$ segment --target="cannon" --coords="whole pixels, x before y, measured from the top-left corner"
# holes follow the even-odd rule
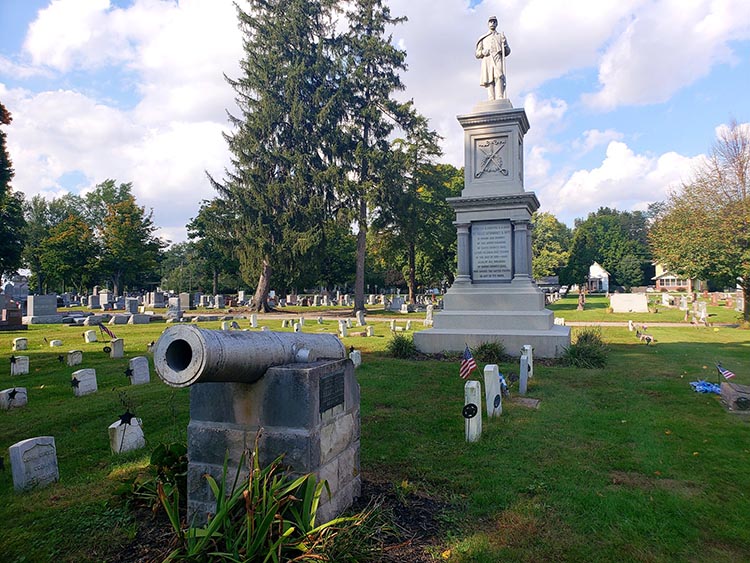
[[[346,350],[342,342],[335,336],[328,334],[285,333],[266,331],[257,332],[205,330],[191,325],[175,325],[165,330],[157,342],[154,352],[155,368],[160,378],[168,385],[175,387],[185,387],[196,383],[217,382],[236,382],[253,383],[262,377],[270,367],[294,363],[312,362],[324,359],[334,360],[346,358]]]
[[[318,523],[332,519],[348,507],[360,493],[359,459],[360,431],[359,390],[352,362],[346,356],[346,348],[336,335],[258,331],[226,331],[202,329],[192,325],[174,325],[164,331],[154,347],[154,362],[157,374],[169,387],[190,388],[190,421],[188,427],[188,520],[199,525],[206,522],[209,514],[215,513],[215,502],[205,475],[220,479],[225,459],[228,464],[228,475],[246,474],[248,468],[239,466],[243,455],[252,448],[258,434],[260,463],[267,463],[284,453],[284,463],[293,474],[313,473],[328,482],[331,494],[324,493],[318,512]]]

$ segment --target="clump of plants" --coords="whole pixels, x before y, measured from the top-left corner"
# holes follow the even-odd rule
[[[472,349],[472,354],[478,364],[496,364],[504,362],[508,360],[508,356],[506,353],[504,344],[500,341],[488,341],[480,344]]]
[[[160,486],[167,491],[175,490],[184,497],[187,490],[187,472],[188,466],[187,449],[184,443],[177,442],[171,443],[161,443],[156,446],[152,453],[149,466],[142,472],[123,483],[118,492],[127,501],[134,501],[139,504],[148,506],[153,512],[157,511],[161,505],[158,491]]]
[[[387,344],[386,349],[389,354],[394,358],[407,359],[415,358],[417,351],[412,335],[410,335],[399,333],[393,333],[392,337]]]
[[[239,468],[233,480],[228,480],[226,460],[220,481],[205,474],[216,501],[216,511],[204,527],[185,526],[180,514],[180,494],[176,489],[168,490],[158,483],[159,498],[166,511],[175,535],[175,546],[163,562],[177,562],[272,561],[349,561],[366,560],[376,549],[375,541],[379,533],[370,524],[379,507],[371,505],[359,514],[338,518],[323,524],[317,524],[316,519],[320,498],[327,485],[325,481],[317,482],[314,474],[307,474],[296,478],[285,473],[281,455],[264,468],[259,465],[257,444],[250,457],[248,478],[241,480]],[[246,457],[239,462],[242,468]]]
[[[561,363],[566,366],[577,367],[588,369],[601,368],[605,366],[607,362],[609,350],[602,338],[601,331],[598,327],[589,327],[579,331],[574,342],[565,350],[561,358]]]

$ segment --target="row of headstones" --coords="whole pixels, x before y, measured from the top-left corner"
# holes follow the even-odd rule
[[[467,381],[464,387],[464,403],[463,414],[465,421],[465,436],[467,442],[475,442],[480,439],[482,431],[482,398],[481,385],[479,381]],[[495,364],[487,364],[484,369],[484,383],[486,412],[488,419],[500,417],[502,413],[502,399],[504,395],[509,396],[507,389],[507,383],[499,371],[499,367]],[[520,359],[519,374],[519,395],[525,396],[528,388],[528,379],[533,378],[533,349],[531,345],[523,345]]]
[[[20,441],[12,445],[8,448],[14,489],[18,491],[23,491],[47,485],[59,481],[59,473],[54,436],[40,436]],[[108,427],[108,432],[111,450],[114,455],[142,448],[146,445],[145,438],[142,428],[142,421],[128,413],[126,413]]]

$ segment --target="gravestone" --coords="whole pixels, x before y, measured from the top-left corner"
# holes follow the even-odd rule
[[[322,300],[322,306],[325,307],[329,307],[332,305],[330,297],[326,294],[327,295],[323,295]]]
[[[288,320],[286,319],[282,319],[282,328],[288,328]]]
[[[293,326],[293,331],[296,333],[298,333],[302,331],[302,325],[299,323],[294,323]]]
[[[29,328],[23,322],[22,311],[18,303],[10,301],[6,301],[4,305],[0,307],[0,330],[5,331],[27,330]],[[0,294],[0,298],[4,295]]]
[[[366,325],[365,316],[365,311],[361,310],[360,310],[356,312],[357,327],[358,326],[364,326]]]
[[[23,337],[18,337],[13,340],[12,351],[22,351],[27,350],[28,346],[28,342],[27,338]]]
[[[144,434],[142,429],[141,420],[133,416],[128,412],[117,421],[111,424],[108,428],[110,447],[113,454],[118,454],[143,448],[146,444]]]
[[[407,319],[405,329],[407,331],[411,331],[412,329],[412,321]]]
[[[523,346],[521,354],[527,356],[528,368],[528,377],[532,379],[534,374],[533,351],[533,347],[527,344]]]
[[[225,304],[224,296],[222,295],[217,294],[214,297],[213,307],[219,309],[224,308]]]
[[[147,357],[139,356],[129,360],[129,376],[131,385],[138,385],[150,383],[150,375],[149,362]]]
[[[368,305],[374,306],[376,303],[377,296],[374,294],[369,294],[368,297]]]
[[[322,316],[318,316],[317,319],[317,323],[321,325],[323,324],[323,318]]]
[[[304,317],[300,317],[298,321],[298,323],[301,325],[299,326],[304,326],[305,322],[305,321]]]
[[[67,352],[66,363],[67,367],[72,367],[81,364],[83,359],[83,352],[79,350],[72,350]]]
[[[98,341],[97,334],[95,330],[88,330],[83,333],[85,343],[93,343]]]
[[[683,311],[687,311],[688,309],[688,303],[687,296],[682,295],[680,298],[679,310]]]
[[[166,316],[167,320],[178,321],[182,319],[182,310],[179,298],[177,297],[172,297],[168,299]]]
[[[629,332],[633,332],[634,330],[634,325],[632,320],[628,320],[628,328]]]
[[[131,298],[129,297],[125,299],[125,311],[131,314],[139,314],[139,300],[136,298]]]
[[[147,314],[131,314],[128,320],[128,325],[136,325],[149,324],[153,315]]]
[[[457,243],[457,273],[453,284],[443,297],[443,311],[435,315],[432,327],[414,334],[414,343],[421,352],[463,351],[466,346],[476,346],[489,340],[502,339],[507,350],[519,351],[522,345],[530,342],[539,357],[559,357],[570,344],[570,328],[554,324],[553,312],[545,308],[545,296],[532,279],[531,218],[541,204],[534,193],[524,191],[523,140],[530,126],[524,108],[514,108],[510,100],[504,98],[479,102],[469,113],[457,117],[464,131],[464,188],[459,197],[446,200],[456,213]]]
[[[702,317],[706,317],[707,315],[707,303],[703,301],[698,303],[698,315]]]
[[[97,295],[91,295],[93,296],[89,296],[88,303],[88,308],[91,309],[100,309],[101,307],[100,297]]]
[[[313,296],[313,305],[314,307],[318,307],[321,306],[321,296],[317,294]]]
[[[258,326],[258,318],[257,314],[253,313],[250,317],[250,324],[251,328],[257,328]]]
[[[499,375],[499,367],[495,364],[487,364],[484,369],[484,379],[486,407],[488,418],[499,417],[502,413],[502,396]]]
[[[71,384],[73,391],[75,397],[79,397],[94,393],[98,390],[96,374],[96,370],[92,368],[85,368],[73,372],[71,379]]]
[[[190,294],[186,292],[181,292],[178,296],[179,301],[181,310],[185,311],[186,310],[190,310],[192,305],[191,298]]]
[[[529,365],[527,356],[523,355],[520,357],[519,376],[519,393],[521,396],[525,396],[527,392],[527,388],[529,375]]]
[[[369,337],[373,337],[375,334],[374,328],[372,325],[368,325],[366,331],[366,335]]]
[[[111,347],[110,356],[111,359],[121,359],[124,355],[124,340],[121,338],[115,338],[111,340],[110,347]]]
[[[221,330],[230,330],[231,328],[231,323],[228,321],[222,321],[221,326]]]
[[[396,331],[396,322],[395,320],[391,320],[389,324],[391,332],[392,331]]]
[[[643,312],[648,313],[648,298],[646,294],[634,294],[618,293],[610,295],[610,305],[614,313]]]
[[[57,296],[53,294],[49,295],[29,295],[27,299],[27,312],[23,319],[23,324],[57,324],[62,323],[63,315],[57,314]]]
[[[10,375],[12,376],[25,375],[29,373],[29,356],[11,356],[10,367]]]
[[[63,342],[61,340],[57,339],[54,339],[49,341],[49,346],[52,347],[59,347],[63,346]]]
[[[352,323],[351,319],[347,318],[346,320],[345,318],[346,327],[348,328],[352,328]]]
[[[390,303],[388,307],[389,310],[394,311],[401,311],[402,307],[403,306],[405,302],[403,298],[399,297],[394,297],[392,301]]]
[[[116,314],[109,320],[108,325],[127,325],[130,320],[132,315],[128,314],[127,315],[123,314]]]
[[[9,447],[9,455],[12,471],[14,490],[21,491],[45,486],[59,480],[59,475],[54,436],[40,436],[15,443]]]
[[[481,395],[481,389],[478,381],[467,381],[465,385],[465,404],[463,410],[463,414],[465,421],[465,434],[467,442],[475,442],[479,440],[481,436],[482,430]]]
[[[246,294],[247,293],[243,290],[239,290],[238,293],[238,300],[241,305],[243,305],[247,303]]]
[[[20,387],[15,387],[13,388],[7,389],[0,391],[0,410],[9,410],[13,408],[20,408],[25,406],[28,400],[26,388]]]
[[[349,355],[349,359],[353,362],[355,368],[357,368],[362,364],[362,360],[361,353],[359,350],[352,350]]]
[[[433,326],[434,305],[430,304],[426,306],[426,314],[424,322],[423,321],[424,326],[429,327]]]
[[[339,337],[344,338],[348,336],[348,328],[346,322],[342,320],[339,320],[338,325],[339,323]]]

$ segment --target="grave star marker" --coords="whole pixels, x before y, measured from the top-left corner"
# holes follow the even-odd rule
[[[71,379],[71,386],[74,388],[78,388],[80,383],[80,381],[76,378],[75,377]]]
[[[119,424],[121,426],[126,424],[131,426],[133,418],[136,416],[128,411],[127,411],[123,414],[118,416],[120,421]]]

